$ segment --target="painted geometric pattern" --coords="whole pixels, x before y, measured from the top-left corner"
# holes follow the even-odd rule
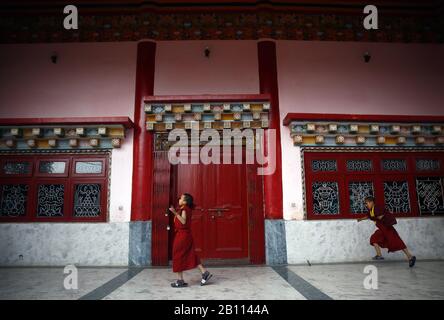
[[[444,209],[443,188],[442,181],[440,177],[423,177],[416,179],[416,188],[418,200],[419,209],[421,214],[439,214],[444,213]]]
[[[434,159],[417,159],[416,162],[416,170],[421,171],[436,171],[440,169],[440,160]]]
[[[442,19],[438,16],[434,17],[414,15],[398,16],[384,16],[384,23],[380,23],[377,32],[362,30],[362,15],[339,14],[325,13],[321,14],[298,12],[299,9],[284,10],[240,10],[235,12],[207,11],[164,12],[156,10],[150,12],[141,7],[149,1],[140,1],[140,7],[135,6],[123,7],[127,13],[118,15],[114,13],[79,14],[79,23],[82,27],[77,30],[67,30],[59,27],[62,23],[63,15],[46,14],[17,16],[5,13],[0,22],[0,43],[73,42],[85,41],[92,42],[137,41],[148,38],[155,40],[247,40],[265,38],[293,40],[388,42],[444,42],[444,36]]]
[[[324,172],[328,172],[337,171],[337,164],[336,160],[312,160],[312,164],[311,162],[313,172],[320,172],[320,171]]]
[[[385,207],[389,212],[396,213],[409,213],[411,210],[410,203],[408,181],[384,181],[384,189]]]
[[[77,217],[98,217],[100,214],[101,184],[79,184],[75,186],[74,207],[74,215]]]
[[[150,131],[157,131],[161,132],[168,131],[175,129],[194,129],[199,130],[210,129],[223,130],[221,129],[268,128],[269,124],[269,114],[270,104],[267,102],[257,102],[215,103],[198,102],[194,103],[179,103],[175,104],[165,103],[152,104],[148,103],[145,104],[146,122],[146,129]]]
[[[64,185],[60,184],[43,184],[39,185],[38,192],[38,197],[37,216],[48,217],[63,216],[64,196],[65,191],[64,189]]]
[[[347,170],[350,171],[372,171],[372,161],[370,160],[347,160]]]
[[[125,137],[125,126],[118,124],[104,124],[102,125],[86,125],[82,126],[62,125],[45,125],[33,127],[17,125],[18,126],[0,126],[0,150],[26,150],[43,149],[47,150],[70,149],[111,149],[120,147]],[[10,167],[12,171],[15,165],[18,171],[18,164],[11,163]]]
[[[402,159],[385,159],[383,160],[382,161],[382,169],[385,171],[406,171],[407,169],[407,165],[406,160]]]
[[[29,186],[22,184],[15,185],[2,185],[1,196],[0,215],[3,217],[13,217],[24,216],[26,213],[26,209],[27,201]]]
[[[312,182],[313,207],[314,214],[327,215],[334,215],[339,214],[339,201],[338,186],[337,182]]]
[[[378,122],[374,123],[362,122],[332,121],[327,122],[315,120],[311,121],[299,121],[290,119],[288,125],[290,129],[290,134],[294,145],[301,146],[331,146],[396,147],[439,146],[444,145],[444,123],[411,123],[399,124],[391,122]]]
[[[349,187],[350,209],[351,213],[358,214],[368,212],[364,201],[366,197],[375,195],[374,194],[373,182],[349,182]]]

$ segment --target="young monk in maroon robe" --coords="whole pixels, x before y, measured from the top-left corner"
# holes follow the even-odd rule
[[[177,209],[172,207],[169,209],[174,215],[174,223],[175,235],[173,245],[173,272],[177,272],[178,279],[170,285],[176,288],[188,286],[187,285],[183,278],[183,271],[189,270],[198,267],[200,270],[202,276],[201,285],[206,284],[212,276],[202,265],[199,258],[195,252],[191,230],[192,209],[194,208],[193,198],[190,194],[184,193],[179,200],[179,205]]]
[[[370,240],[370,244],[376,249],[376,256],[372,258],[375,260],[383,260],[381,252],[381,248],[387,248],[389,253],[401,250],[404,252],[409,262],[409,266],[413,267],[416,261],[416,257],[411,255],[406,246],[393,226],[396,222],[396,219],[390,214],[384,214],[375,208],[375,202],[374,198],[370,196],[371,197],[366,197],[365,201],[368,211],[367,216],[358,219],[358,222],[369,219],[375,222],[377,229],[371,237]]]

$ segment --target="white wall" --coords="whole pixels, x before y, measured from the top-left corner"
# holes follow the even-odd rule
[[[0,225],[0,266],[64,266],[70,264],[81,266],[128,266],[129,236],[129,223],[9,223]],[[22,255],[23,259],[18,258]]]
[[[133,130],[127,130],[125,140],[121,147],[112,151],[111,164],[110,191],[109,218],[109,222],[126,222],[131,220],[131,209],[132,187],[133,148]]]
[[[376,254],[373,247],[369,245],[369,240],[376,227],[371,221],[364,221],[359,223],[355,220],[293,221],[285,221],[287,244],[287,259],[289,264],[306,264],[308,259],[311,263],[326,263],[367,261]],[[398,224],[394,226],[412,254],[416,255],[418,260],[425,259],[444,259],[444,217],[428,217],[426,218],[398,218]],[[387,260],[405,260],[403,252],[399,252],[388,254],[385,248],[382,253]]]

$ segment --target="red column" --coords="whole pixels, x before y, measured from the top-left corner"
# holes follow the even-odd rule
[[[283,213],[282,187],[281,148],[279,103],[278,90],[277,70],[276,55],[276,46],[274,41],[260,41],[258,44],[258,60],[259,70],[260,92],[269,94],[271,98],[270,105],[270,114],[269,129],[274,129],[276,133],[276,142],[269,141],[268,130],[265,133],[265,146],[268,143],[276,143],[276,152],[275,156],[276,164],[276,169],[273,175],[264,175],[264,191],[265,217],[269,219],[283,219]],[[266,147],[266,152],[268,152]]]
[[[145,221],[150,219],[152,207],[153,162],[153,134],[145,129],[145,116],[143,102],[143,97],[153,95],[154,91],[154,79],[155,61],[156,43],[146,41],[138,43],[137,52],[136,80],[135,99],[134,126],[133,161],[132,194],[131,217],[131,221]]]

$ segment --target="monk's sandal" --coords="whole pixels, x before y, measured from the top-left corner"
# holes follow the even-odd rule
[[[207,271],[206,271],[202,274],[201,285],[202,286],[208,283],[208,282],[212,276],[212,274],[211,274]]]
[[[176,280],[175,282],[171,283],[171,287],[176,288],[187,287],[185,286],[189,285],[182,280]]]

